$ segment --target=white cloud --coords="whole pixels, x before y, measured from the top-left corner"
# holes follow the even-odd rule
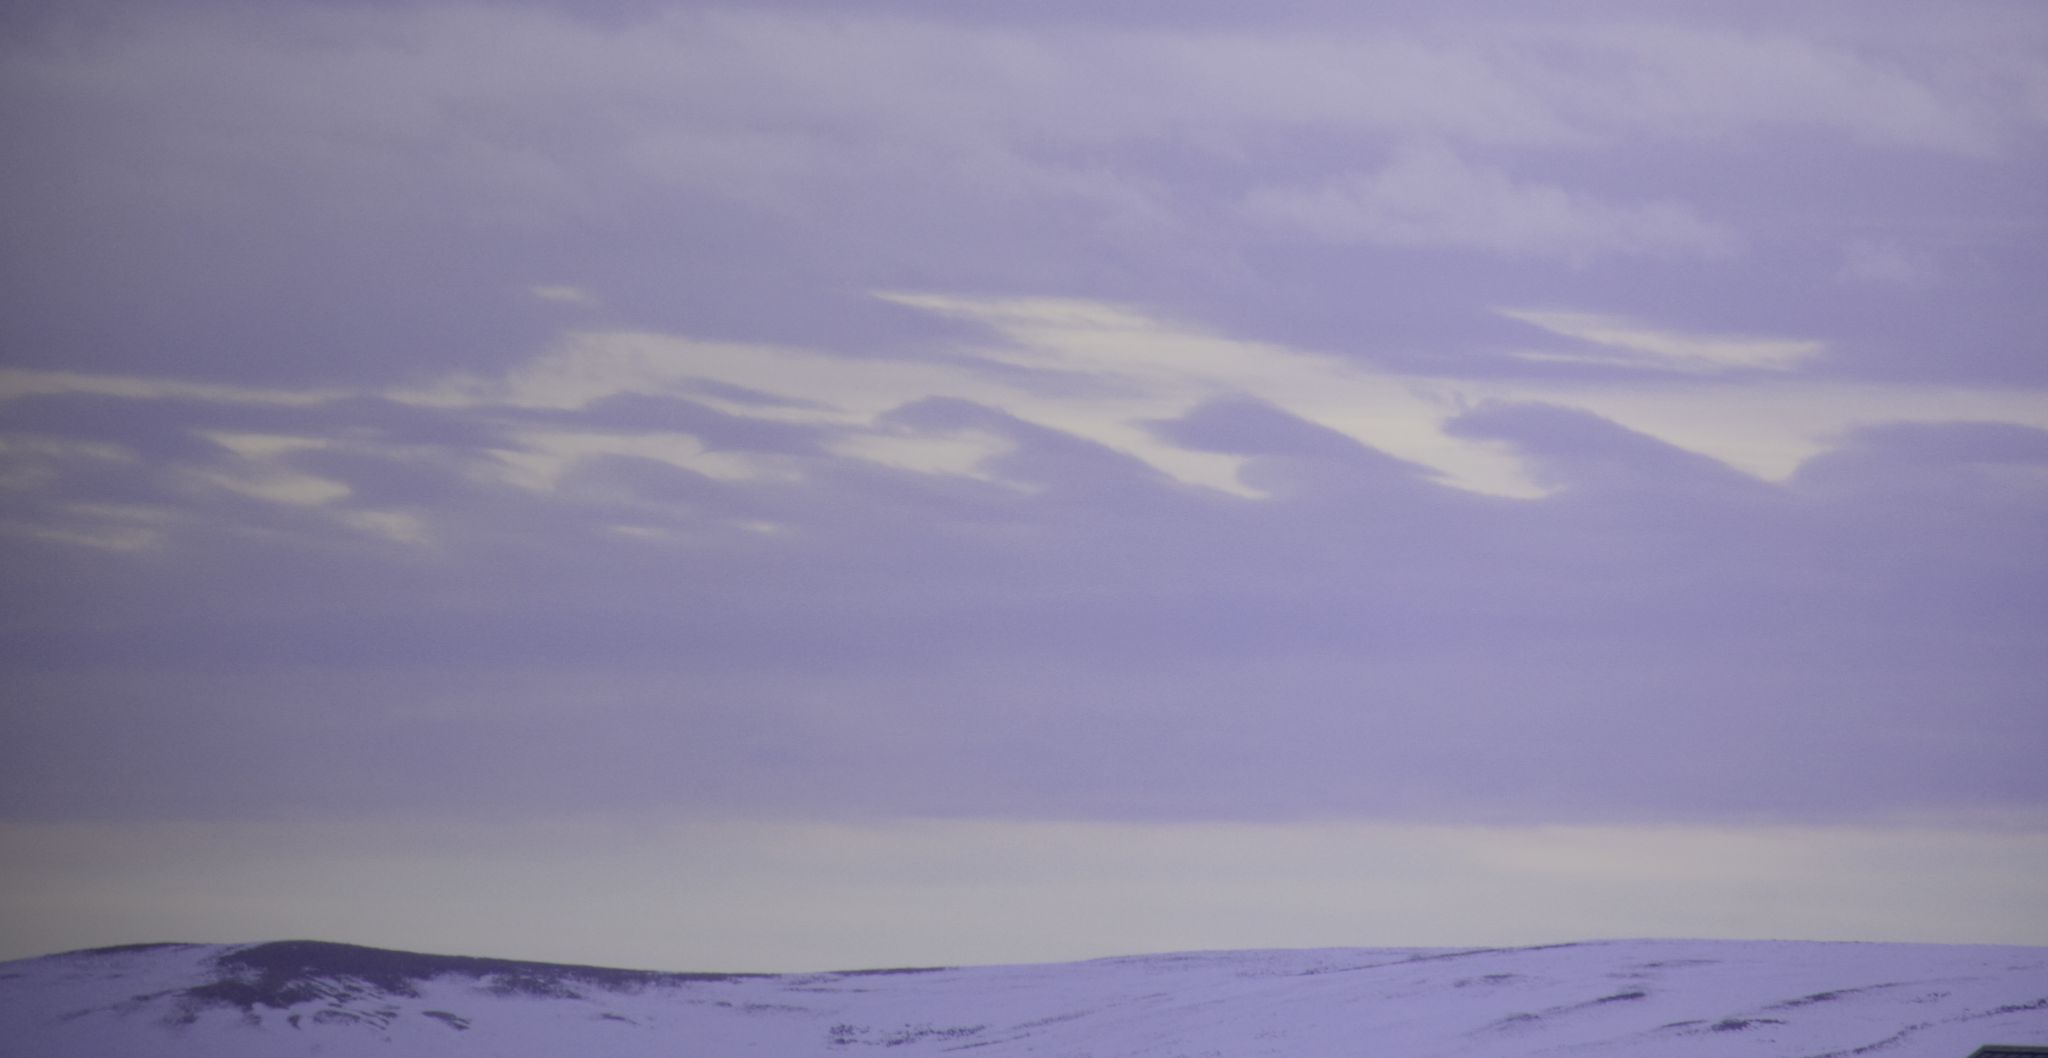
[[[202,436],[244,458],[260,460],[293,453],[320,449],[326,445],[321,438],[290,435],[219,431],[202,431]]]
[[[1585,410],[1770,481],[1786,479],[1806,459],[1830,449],[1847,430],[1886,422],[2003,422],[2048,429],[2048,392],[2033,389],[1846,382],[1762,376],[1732,387],[1700,376],[1735,368],[1783,370],[1823,351],[1825,344],[1813,339],[1693,334],[1601,314],[1553,310],[1519,316],[1591,345],[1595,353],[1679,369],[1633,381],[1497,380],[1406,375],[1376,370],[1366,363],[1264,342],[1238,340],[1150,317],[1132,309],[1071,300],[889,295],[900,302],[987,324],[1006,340],[1001,345],[972,347],[968,355],[1101,381],[1131,394],[1120,401],[1023,393],[1013,396],[1018,413],[1118,447],[1190,482],[1211,483],[1177,462],[1155,438],[1134,439],[1133,422],[1173,415],[1212,395],[1245,394],[1438,472],[1445,483],[1478,492],[1527,497],[1544,493],[1509,449],[1446,435],[1444,423],[1485,401],[1536,401]]]
[[[722,480],[792,477],[785,460],[709,450],[700,439],[683,432],[617,432],[570,430],[523,430],[510,435],[520,448],[499,450],[507,482],[542,491],[553,489],[577,462],[601,456],[629,456],[659,462]]]
[[[352,495],[352,489],[343,483],[287,467],[280,457],[328,446],[322,439],[299,436],[213,431],[200,434],[238,457],[222,466],[191,470],[192,478],[250,497],[286,505],[312,507],[328,504]]]
[[[347,484],[313,475],[294,472],[272,466],[252,465],[220,470],[193,471],[194,479],[249,497],[290,506],[320,506],[345,498],[353,492]]]
[[[786,400],[787,404],[731,404],[728,412],[830,427],[830,453],[925,473],[979,476],[1004,445],[979,433],[884,422],[888,412],[930,397],[960,398],[1105,445],[1188,484],[1256,497],[1238,478],[1239,456],[1178,449],[1145,426],[1221,396],[1247,395],[1436,472],[1444,483],[1482,493],[1533,498],[1545,492],[1506,445],[1448,435],[1444,423],[1484,401],[1538,401],[1586,410],[1766,479],[1781,480],[1855,426],[1894,421],[1983,421],[2048,426],[2048,394],[2028,390],[1749,379],[1740,388],[1710,383],[1703,377],[1732,370],[1785,372],[1826,349],[1815,339],[1689,333],[1613,315],[1561,309],[1504,310],[1505,314],[1584,345],[1552,356],[1660,369],[1665,376],[1624,382],[1450,378],[1377,371],[1368,362],[1219,334],[1123,306],[1081,299],[976,297],[918,292],[880,294],[894,303],[982,325],[992,339],[961,343],[943,360],[851,357],[807,349],[710,343],[651,333],[583,332],[500,378],[461,377],[400,394],[405,400],[455,407],[508,403],[571,409],[623,392],[695,397],[703,382],[737,386]],[[637,454],[718,476],[802,475],[802,458],[707,453],[690,437],[532,431],[519,435],[523,447],[500,455],[528,487],[549,488],[578,459],[597,454]]]
[[[625,393],[687,398],[744,388],[766,400],[714,400],[725,413],[822,428],[825,447],[819,454],[766,454],[713,449],[689,432],[522,426],[490,460],[466,466],[476,476],[551,492],[581,460],[618,455],[652,459],[720,479],[799,481],[815,459],[858,459],[921,473],[986,477],[1008,443],[983,430],[907,423],[889,413],[931,397],[966,400],[1121,451],[1184,483],[1252,497],[1261,495],[1238,480],[1241,456],[1179,448],[1149,427],[1219,397],[1250,396],[1433,471],[1446,484],[1482,493],[1530,498],[1545,492],[1508,445],[1447,434],[1445,423],[1486,401],[1537,401],[1584,410],[1766,479],[1781,480],[1857,426],[1889,422],[1980,421],[2048,427],[2048,394],[2026,389],[1863,384],[1751,376],[1738,388],[1704,377],[1731,370],[1783,373],[1826,348],[1816,339],[1688,333],[1612,315],[1561,309],[1503,309],[1504,314],[1583,345],[1551,356],[1665,369],[1662,374],[1625,381],[1454,378],[1387,372],[1355,359],[1223,335],[1124,306],[1081,299],[976,297],[915,292],[881,294],[897,304],[982,325],[989,336],[915,358],[846,355],[796,347],[709,342],[649,332],[572,332],[539,356],[498,376],[457,375],[380,394],[406,403],[490,416],[496,405],[574,411]],[[285,461],[296,452],[343,442],[273,434],[222,432],[209,435],[235,457],[231,463],[192,471],[211,485],[289,506],[331,507],[351,494],[348,485],[291,468]],[[181,383],[67,374],[60,390],[148,398],[186,390]],[[423,540],[425,528],[395,518],[352,512],[352,527],[397,539]],[[419,455],[353,440],[346,445],[396,459]],[[262,399],[308,399],[303,391],[259,391]]]
[[[1497,169],[1471,166],[1440,146],[1404,149],[1381,170],[1319,184],[1266,187],[1250,192],[1241,207],[1250,218],[1274,228],[1328,242],[1472,249],[1512,257],[1548,258],[1579,263],[1606,256],[1722,257],[1734,253],[1740,242],[1729,228],[1701,219],[1689,206],[1672,202],[1616,204],[1547,184],[1519,183]]]
[[[1004,438],[979,430],[906,430],[895,434],[880,432],[848,434],[829,445],[834,454],[916,472],[989,479],[983,467],[987,460],[1010,451],[1013,446]]]
[[[1701,373],[1740,369],[1789,371],[1823,352],[1827,344],[1819,340],[1694,334],[1659,329],[1616,315],[1560,310],[1496,309],[1499,314],[1593,346],[1593,351],[1520,353],[1524,358],[1603,363]]]
[[[1240,459],[1223,454],[1191,452],[1163,443],[1141,424],[1176,416],[1213,397],[1253,395],[1388,452],[1439,470],[1450,484],[1484,491],[1527,496],[1537,489],[1492,445],[1448,437],[1438,428],[1451,409],[1428,383],[1365,370],[1339,358],[1271,343],[1232,338],[1123,307],[1076,299],[965,297],[948,295],[889,293],[889,300],[989,326],[1005,341],[963,349],[967,356],[1042,372],[1056,372],[1094,383],[1060,392],[1020,391],[1006,395],[1003,406],[1021,417],[1075,433],[1141,459],[1181,481],[1256,496],[1235,479]]]
[[[1680,381],[1620,385],[1584,383],[1469,383],[1464,389],[1473,399],[1530,400],[1583,409],[1660,440],[1710,457],[1765,480],[1779,481],[1790,477],[1805,460],[1834,448],[1844,434],[1857,428],[1888,423],[2008,423],[2048,430],[2048,392],[2037,389],[1816,381],[1790,378],[1730,386]]]
[[[628,394],[701,396],[691,385],[708,380],[794,401],[780,406],[736,405],[735,411],[760,417],[813,421],[851,421],[893,405],[888,395],[917,387],[906,379],[931,371],[930,367],[902,361],[863,361],[796,348],[754,344],[708,342],[649,332],[615,331],[570,331],[544,353],[501,375],[456,374],[418,385],[394,388],[385,394],[400,402],[430,407],[460,408],[499,404],[555,410],[577,410],[607,398]]]
[[[423,545],[430,542],[431,535],[424,519],[406,512],[363,510],[344,512],[340,516],[343,523],[368,534],[383,537],[402,544]]]

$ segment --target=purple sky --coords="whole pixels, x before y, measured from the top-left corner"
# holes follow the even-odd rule
[[[276,836],[344,827],[360,862],[388,862],[418,901],[463,887],[481,862],[537,871],[581,819],[582,855],[615,864],[594,887],[635,908],[626,880],[673,870],[673,829],[747,823],[763,834],[839,835],[779,862],[768,838],[728,855],[764,877],[881,861],[893,841],[922,841],[932,869],[869,887],[923,893],[936,875],[990,893],[991,851],[1036,841],[1081,904],[1153,876],[1104,850],[1180,840],[1156,898],[1279,841],[1293,851],[1249,903],[1304,900],[1298,887],[1385,879],[1299,835],[1468,834],[1489,850],[1429,862],[1446,877],[1524,885],[1547,869],[1500,851],[1631,835],[1578,864],[1638,862],[1660,835],[1894,851],[1842,853],[1842,879],[1933,842],[1989,840],[1980,876],[2011,914],[1944,919],[1934,884],[1808,934],[2048,942],[2048,12],[2033,4],[30,3],[0,17],[0,838],[21,855],[96,848],[54,874],[0,873],[0,950],[43,949],[204,928],[403,941],[427,904],[362,899],[236,919],[147,903],[190,858],[165,851],[200,827],[223,855],[311,869],[320,857]],[[711,955],[881,961],[881,938],[954,933],[822,890],[762,905],[839,901],[837,946],[712,945],[702,923],[623,949],[590,939],[606,927],[504,950],[484,918],[460,948],[700,966]],[[1656,892],[1627,867],[1581,870],[1644,903],[1557,929],[1793,935],[1803,919],[1657,917]],[[1433,943],[1368,923],[1311,918],[1220,943]],[[1089,952],[991,932],[970,944],[900,949],[963,961]],[[1217,934],[1161,928],[1096,943],[1189,948]],[[489,851],[419,838],[421,826],[491,833]],[[1734,884],[1711,890],[1728,909],[1770,897]],[[1421,884],[1413,922],[1451,921]]]

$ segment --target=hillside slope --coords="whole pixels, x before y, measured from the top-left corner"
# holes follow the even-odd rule
[[[0,1036],[14,1053],[41,1058],[100,1058],[113,1054],[231,1058],[301,1054],[491,1056],[862,1055],[1064,1056],[1068,1058],[1400,1055],[1404,1058],[1500,1058],[1604,1055],[1962,1058],[1983,1042],[2048,1043],[2048,948],[1777,942],[1620,941],[1510,949],[1344,949],[1170,954],[1064,964],[780,975],[670,974],[421,954],[298,941],[255,945],[154,945],[78,952],[0,964]]]

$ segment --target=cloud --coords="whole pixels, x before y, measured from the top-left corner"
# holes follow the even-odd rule
[[[554,488],[570,468],[582,461],[605,456],[631,456],[674,466],[721,480],[751,479],[779,474],[775,459],[711,450],[695,435],[680,432],[654,431],[620,433],[583,430],[535,429],[513,431],[507,436],[511,446],[501,451],[507,480],[531,488],[546,490]]]
[[[1603,495],[1624,505],[1639,506],[1652,496],[1695,494],[1711,496],[1718,505],[1757,506],[1775,502],[1774,491],[1764,482],[1715,459],[1628,429],[1584,410],[1533,403],[1487,403],[1451,421],[1446,428],[1458,435],[1507,441],[1530,462],[1532,476],[1547,486],[1564,492]]]
[[[433,5],[404,8],[130,11],[60,49],[28,41],[5,56],[26,160],[8,174],[18,260],[9,342],[30,366],[126,377],[160,373],[164,348],[201,378],[314,386],[458,367],[487,374],[555,329],[560,307],[531,290],[592,295],[626,328],[800,344],[893,339],[896,318],[859,303],[868,288],[1078,294],[1225,319],[1248,333],[1306,332],[1331,348],[1355,329],[1355,290],[1330,289],[1337,268],[1388,288],[1378,323],[1444,336],[1443,317],[1416,318],[1455,296],[1412,251],[1459,246],[1505,266],[1473,276],[1490,304],[1569,304],[1590,298],[1549,272],[1560,262],[1626,270],[1633,287],[1709,286],[1739,312],[1838,266],[1808,255],[1846,230],[1889,241],[1902,217],[1920,217],[1960,242],[2003,241],[1970,211],[2030,208],[2016,190],[1970,184],[1970,165],[2024,158],[2037,138],[2038,57],[2017,44],[2040,20],[2004,11],[1855,21],[1823,12],[1758,28],[1708,9],[1665,8],[1619,23],[1585,14],[1374,12],[1268,24],[935,11],[675,10],[606,20],[572,8]],[[1943,359],[1943,372],[2024,371],[2007,338],[1974,332]],[[1978,310],[2024,294],[1993,285],[1956,293]],[[92,310],[102,283],[118,290],[119,311]]]
[[[40,762],[9,761],[0,797],[29,811],[138,812],[137,790],[183,813],[240,812],[245,789],[277,790],[276,811],[319,812],[428,802],[496,812],[662,805],[793,814],[1279,819],[1314,813],[1449,820],[1824,818],[2038,801],[2033,633],[2047,589],[2033,543],[2048,404],[2037,391],[1856,385],[1770,373],[1487,378],[1412,375],[1089,300],[894,293],[892,302],[959,328],[890,356],[639,332],[570,332],[526,362],[298,406],[198,399],[154,383],[16,395],[6,410],[52,440],[7,436],[24,472],[0,502],[16,550],[0,592],[23,616],[0,640],[26,706],[8,721]],[[319,738],[317,761],[244,751]],[[1708,342],[1630,323],[1628,341]],[[81,778],[111,769],[135,781],[105,790]]]
[[[1732,370],[1792,370],[1824,352],[1827,344],[1820,340],[1687,334],[1654,328],[1625,318],[1604,314],[1556,310],[1496,309],[1499,314],[1596,347],[1593,351],[1523,351],[1514,355],[1531,360],[1594,363],[1677,371],[1708,373]]]
[[[1317,185],[1265,187],[1250,192],[1241,207],[1249,218],[1279,230],[1328,242],[1470,249],[1511,257],[1548,258],[1580,264],[1605,256],[1726,257],[1741,245],[1731,229],[1702,219],[1686,205],[1666,201],[1619,205],[1551,185],[1516,182],[1497,169],[1474,167],[1440,147],[1412,147],[1401,150],[1385,168]]]
[[[82,441],[29,433],[0,436],[0,464],[0,488],[17,490],[34,488],[48,483],[58,476],[63,464],[84,462],[107,463],[128,463],[137,460],[137,454],[122,445],[100,441]]]
[[[252,438],[286,434],[262,418],[290,414],[334,423],[325,435],[291,444],[390,460],[455,459],[470,474],[531,489],[555,489],[583,462],[612,457],[647,459],[721,479],[804,480],[839,459],[862,459],[904,470],[988,479],[1008,448],[999,433],[902,413],[930,401],[960,401],[1107,447],[1185,484],[1255,498],[1246,460],[1272,453],[1221,444],[1223,421],[1254,422],[1262,406],[1463,489],[1524,498],[1542,495],[1521,454],[1451,423],[1482,402],[1537,402],[1583,410],[1766,479],[1783,480],[1847,428],[1873,421],[2048,422],[2043,400],[2032,391],[1888,386],[1795,379],[1730,389],[1708,379],[1731,371],[1787,373],[1823,351],[1816,339],[1692,334],[1609,314],[1559,309],[1498,311],[1578,344],[1519,356],[1654,370],[1630,380],[1535,376],[1518,380],[1417,376],[1276,343],[1242,339],[1099,300],[891,292],[884,301],[980,328],[943,349],[893,356],[851,356],[825,349],[706,341],[651,332],[572,330],[538,355],[494,375],[459,373],[355,395],[333,390],[229,392],[174,381],[70,375],[17,389],[13,404],[30,407],[59,398],[196,403],[232,411],[247,425],[210,434],[237,439],[239,459],[217,465],[201,453],[190,457],[206,481],[249,494],[316,505],[342,498],[347,488],[305,469],[300,449],[248,450]],[[188,443],[156,430],[136,440],[170,452]],[[141,421],[123,414],[117,429],[132,432]],[[48,422],[79,421],[74,410]]]
[[[302,406],[316,404],[348,395],[346,390],[262,387],[171,379],[99,374],[86,372],[0,369],[0,400],[63,394],[87,394],[140,400],[189,400],[239,404]]]
[[[1363,369],[1328,354],[1228,336],[1122,307],[1074,299],[989,298],[893,293],[885,298],[991,328],[1005,341],[967,347],[972,358],[1073,380],[1066,385],[1014,394],[999,402],[1029,419],[1075,433],[1136,456],[1186,482],[1242,492],[1233,456],[1162,444],[1147,422],[1179,415],[1201,403],[1234,395],[1255,397],[1395,455],[1427,465],[1458,485],[1485,491],[1522,493],[1526,484],[1499,452],[1448,437],[1438,427],[1447,413],[1445,401],[1426,381]]]
[[[1740,386],[1717,385],[1705,377],[1694,384],[1675,374],[1668,381],[1627,385],[1581,381],[1539,381],[1505,385],[1491,381],[1468,383],[1465,389],[1471,400],[1538,401],[1582,409],[1678,447],[1709,456],[1767,481],[1787,481],[1806,461],[1832,449],[1857,428],[1879,423],[2001,423],[2048,428],[2048,392],[2024,387],[1972,387],[1844,382],[1802,378],[1762,378]]]

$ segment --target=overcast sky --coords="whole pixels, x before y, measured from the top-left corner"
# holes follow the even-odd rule
[[[1622,934],[2048,942],[2048,10],[2031,3],[1165,3],[113,2],[16,4],[0,20],[0,558],[0,956],[144,940],[323,939],[702,970],[997,961],[1216,946],[1512,943]]]

